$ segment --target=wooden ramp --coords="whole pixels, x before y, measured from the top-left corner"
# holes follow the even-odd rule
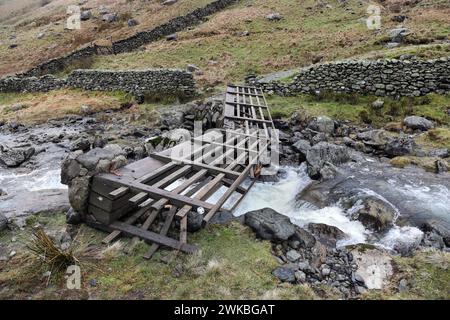
[[[258,176],[261,160],[270,148],[270,138],[272,134],[273,124],[269,109],[261,91],[255,88],[230,85],[227,89],[223,118],[225,128],[211,131],[183,142],[172,148],[153,154],[149,157],[126,166],[115,172],[96,175],[93,179],[89,203],[87,224],[111,232],[102,242],[109,243],[123,234],[134,238],[131,246],[140,239],[153,243],[145,257],[150,259],[159,246],[163,246],[188,253],[194,252],[196,247],[187,243],[188,212],[195,211],[203,215],[203,224],[208,223],[218,211],[233,210],[241,201]],[[168,235],[172,223],[178,220],[179,232],[176,239]],[[150,231],[152,225],[159,217],[164,217],[162,225],[158,232]],[[249,182],[248,177],[253,177]]]

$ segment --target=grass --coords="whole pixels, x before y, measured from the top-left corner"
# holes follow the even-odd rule
[[[438,158],[434,157],[426,157],[406,156],[400,156],[394,158],[390,160],[390,164],[397,167],[402,168],[403,168],[410,165],[415,165],[420,167],[427,171],[435,173],[436,171],[436,161],[440,159]],[[447,161],[447,163],[450,167],[450,160],[441,159],[439,160],[443,161]]]
[[[371,108],[371,103],[379,98],[374,96],[364,96],[352,94],[340,94],[324,92],[318,96],[304,95],[300,95],[291,97],[269,96],[267,100],[271,107],[272,113],[274,118],[288,118],[294,111],[299,111],[307,117],[312,117],[322,115],[326,115],[338,120],[347,120],[357,124],[368,123],[381,127],[390,122],[400,122],[405,116],[413,114],[426,117],[434,121],[439,125],[447,125],[450,121],[450,116],[447,111],[448,106],[450,106],[450,95],[443,95],[431,94],[424,97],[411,98],[403,98],[396,100],[389,98],[383,98],[385,104],[381,110],[376,111]],[[447,129],[441,129],[441,131],[435,131],[444,136],[436,138],[446,141],[447,137],[445,133]]]
[[[147,46],[145,51],[128,53],[112,56],[101,56],[95,58],[92,68],[118,68],[133,69],[147,67],[172,67],[185,68],[187,64],[193,63],[202,69],[203,74],[196,79],[205,86],[215,86],[230,82],[242,80],[247,73],[262,74],[299,67],[311,64],[318,56],[322,56],[324,61],[351,57],[383,49],[377,38],[383,37],[389,28],[396,26],[389,18],[395,14],[389,11],[383,13],[382,30],[378,32],[369,30],[361,20],[366,17],[366,4],[360,5],[355,0],[348,3],[354,14],[339,5],[337,1],[327,1],[334,7],[330,9],[321,7],[314,0],[308,0],[300,2],[293,0],[280,1],[270,0],[250,0],[243,1],[231,8],[215,15],[207,22],[191,30],[179,33],[177,41],[160,41]],[[407,25],[416,37],[441,38],[449,34],[447,19],[449,10],[448,6],[438,9],[432,6],[408,9],[408,16],[415,22]],[[273,12],[279,12],[285,18],[277,22],[268,21],[264,16]],[[249,36],[239,36],[242,31],[249,31]]]
[[[87,297],[94,297],[98,299],[241,299],[313,299],[318,298],[308,286],[280,284],[271,272],[278,265],[272,255],[269,242],[256,240],[254,234],[247,228],[236,223],[225,226],[210,226],[197,233],[190,235],[188,242],[198,244],[202,253],[190,256],[180,254],[168,264],[158,261],[167,251],[160,251],[148,262],[141,257],[148,249],[148,245],[140,243],[131,255],[125,255],[121,250],[130,240],[122,240],[108,248],[100,245],[101,241],[105,234],[83,226],[80,232],[80,240],[89,245],[91,249],[99,252],[95,267],[82,268],[82,290],[66,290],[64,279],[55,279],[48,284],[41,279],[42,269],[33,274],[25,253],[20,253],[6,264],[0,263],[0,298],[60,299],[69,296],[76,299],[83,299]],[[30,224],[47,222],[43,228],[50,227],[49,216],[36,216]],[[56,221],[51,222],[53,227],[63,227],[63,221],[55,217]],[[11,231],[3,239],[7,244],[11,235]],[[29,226],[22,232],[24,238],[28,234]],[[94,278],[97,286],[88,285]]]
[[[424,146],[431,148],[446,148],[450,149],[450,128],[436,128],[430,130],[416,138],[416,142]]]
[[[58,119],[70,114],[82,114],[81,106],[85,105],[89,106],[92,113],[108,110],[118,110],[124,106],[133,103],[133,96],[122,92],[99,92],[63,89],[64,90],[57,90],[45,93],[0,93],[0,121],[8,121],[13,120],[25,123],[37,123],[44,122],[50,119]],[[13,112],[12,106],[21,105],[26,107]]]

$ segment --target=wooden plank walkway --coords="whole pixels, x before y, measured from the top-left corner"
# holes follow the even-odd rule
[[[225,210],[224,205],[234,194],[236,196],[230,210],[234,209],[245,196],[257,177],[261,163],[260,159],[270,147],[270,142],[274,132],[274,124],[264,95],[259,88],[229,85],[226,91],[223,114],[224,127],[173,147],[126,166],[113,173],[98,174],[93,178],[88,211],[87,224],[111,232],[102,242],[109,243],[124,234],[134,239],[126,251],[131,252],[135,244],[141,239],[153,244],[143,258],[149,259],[162,246],[189,253],[195,252],[196,247],[187,243],[187,225],[189,212],[196,211],[203,216],[203,224],[207,224],[218,211]],[[165,220],[159,219],[162,226],[157,234],[152,226],[164,210],[168,210],[164,216]],[[178,221],[179,228],[177,240],[170,231],[174,221]],[[244,187],[243,182],[249,177],[253,178],[248,187]],[[180,155],[180,150],[187,151]]]

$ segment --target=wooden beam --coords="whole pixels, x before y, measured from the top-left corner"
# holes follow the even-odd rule
[[[176,164],[174,163],[168,163],[163,166],[137,179],[138,182],[146,183],[151,180],[168,171],[176,167]]]
[[[173,204],[180,207],[186,204],[192,205],[195,208],[202,207],[206,209],[209,209],[213,206],[209,203],[190,198],[182,195],[175,194],[169,191],[153,187],[136,181],[128,177],[122,177],[111,174],[102,174],[96,177],[99,179],[105,179],[118,184],[126,185],[132,190],[139,192],[144,192],[148,193],[151,198],[158,200],[161,198],[166,198],[170,200]]]
[[[145,240],[149,241],[173,248],[178,249],[186,253],[194,253],[198,250],[196,246],[183,243],[168,237],[146,230],[121,222],[117,221],[110,225],[110,227],[122,232],[123,233],[132,236],[136,236]]]
[[[125,187],[122,186],[109,193],[109,194],[112,199],[116,199],[126,194],[129,190],[129,188]]]
[[[144,192],[141,192],[139,193],[133,197],[129,199],[129,202],[133,204],[134,205],[138,205],[138,204],[143,202],[148,196],[148,194]]]
[[[172,206],[167,215],[166,219],[162,228],[159,234],[163,236],[167,235],[171,225],[177,209],[176,207]],[[155,252],[159,249],[160,245],[156,243],[153,243],[148,251],[143,257],[146,259],[151,259],[151,258]]]
[[[255,118],[245,117],[231,116],[227,116],[226,118],[234,120],[245,121],[256,122],[261,123],[265,123],[272,124],[272,122],[268,120],[257,119]]]

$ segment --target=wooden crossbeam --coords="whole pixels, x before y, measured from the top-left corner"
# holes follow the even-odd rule
[[[125,187],[122,186],[110,192],[109,195],[112,199],[116,199],[126,194],[129,190],[129,188]]]
[[[137,179],[138,182],[146,183],[151,180],[152,180],[162,174],[176,167],[178,165],[174,163],[168,163],[163,166]]]
[[[272,122],[268,120],[264,120],[260,119],[246,117],[232,116],[227,116],[226,118],[234,120],[244,121],[248,121],[262,123],[271,124]]]
[[[116,221],[111,224],[110,227],[125,234],[133,237],[136,236],[145,240],[149,241],[173,248],[190,254],[194,253],[198,250],[196,246],[187,244],[159,234],[130,225],[122,222]]]
[[[166,236],[169,230],[175,215],[177,208],[173,206],[172,206],[167,215],[166,219],[162,228],[159,235]],[[155,252],[159,249],[160,245],[157,243],[153,243],[148,251],[143,257],[146,259],[151,259],[151,258]]]

